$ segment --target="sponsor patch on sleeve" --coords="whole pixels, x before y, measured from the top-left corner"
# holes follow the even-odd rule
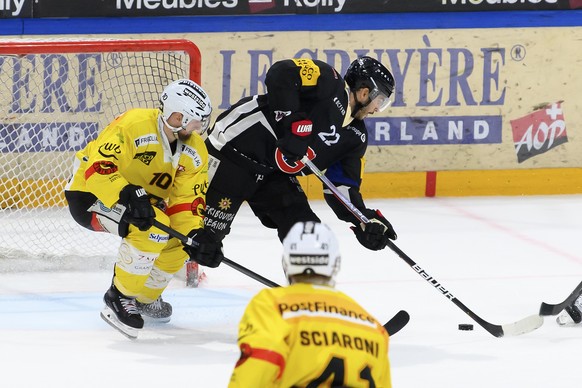
[[[300,69],[300,75],[302,82],[302,86],[315,86],[320,75],[320,68],[310,59],[306,59],[301,58],[297,59],[292,59],[295,63]]]
[[[182,154],[192,158],[194,166],[197,168],[201,166],[202,164],[202,159],[195,149],[189,146],[184,144],[182,147]]]

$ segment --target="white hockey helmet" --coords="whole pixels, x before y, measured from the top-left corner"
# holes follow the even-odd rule
[[[163,122],[175,132],[185,129],[188,124],[194,120],[201,122],[201,129],[197,131],[200,135],[205,133],[210,123],[210,117],[212,110],[211,102],[207,94],[202,87],[193,81],[186,79],[179,79],[169,84],[163,91],[160,97],[160,111]],[[173,112],[181,113],[183,116],[181,127],[174,127],[169,125],[167,121]]]
[[[298,222],[291,229],[283,241],[283,269],[289,282],[291,283],[291,277],[298,275],[320,275],[329,279],[325,282],[332,287],[335,283],[335,276],[339,270],[341,258],[338,241],[332,231],[327,225],[316,222]]]

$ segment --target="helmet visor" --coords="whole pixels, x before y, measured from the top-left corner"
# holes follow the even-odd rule
[[[207,130],[209,126],[210,122],[210,115],[206,115],[200,120],[194,118],[189,120],[185,117],[182,124],[182,127],[178,130],[184,130],[188,133],[195,132],[202,136]],[[184,121],[188,122],[184,125]]]
[[[369,105],[370,105],[375,108],[375,111],[380,112],[384,111],[391,103],[391,99],[383,93],[379,92],[371,101]]]
[[[202,135],[208,130],[210,123],[210,115],[205,115],[207,116],[203,116],[201,122],[201,128],[199,134]]]

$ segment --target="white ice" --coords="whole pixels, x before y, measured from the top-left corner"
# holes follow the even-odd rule
[[[225,387],[238,354],[236,344],[237,324],[247,302],[264,285],[224,265],[206,270],[207,280],[199,289],[186,288],[182,279],[175,278],[163,297],[174,305],[174,314],[170,324],[146,327],[134,342],[125,338],[101,320],[102,296],[111,281],[111,270],[84,272],[36,272],[33,264],[26,273],[0,273],[0,387]],[[398,232],[397,246],[462,302],[485,320],[497,324],[511,323],[538,312],[541,301],[556,303],[564,299],[582,279],[582,195],[546,196],[369,200],[367,204],[382,210]],[[338,220],[323,202],[314,202],[313,207],[323,220],[332,227],[340,239],[343,261],[337,287],[356,299],[381,321],[385,321],[402,308],[410,313],[411,321],[403,330],[392,337],[390,346],[393,386],[397,388],[439,387],[448,388],[505,387],[509,388],[576,387],[581,380],[582,327],[557,327],[553,317],[547,317],[543,326],[534,332],[514,337],[496,338],[484,330],[390,250],[372,252],[360,247],[346,224]],[[280,245],[274,232],[261,226],[246,206],[235,220],[234,230],[225,241],[226,257],[280,284],[284,282],[280,262]],[[474,331],[458,331],[459,323],[474,323]]]

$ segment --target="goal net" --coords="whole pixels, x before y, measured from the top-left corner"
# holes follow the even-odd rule
[[[117,236],[85,230],[74,222],[68,211],[63,189],[71,175],[74,153],[81,149],[118,115],[131,108],[157,108],[160,93],[167,84],[179,78],[189,78],[200,83],[200,52],[195,44],[187,40],[13,40],[0,42],[0,272],[39,270],[104,268],[115,261],[119,240]]]

